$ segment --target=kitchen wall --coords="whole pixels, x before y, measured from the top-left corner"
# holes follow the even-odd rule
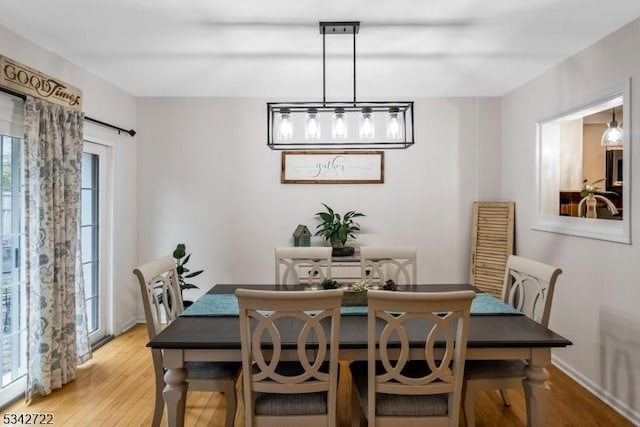
[[[133,268],[137,265],[136,242],[137,237],[136,232],[136,140],[126,135],[119,135],[112,130],[90,124],[85,122],[85,137],[108,146],[109,155],[112,159],[113,178],[112,193],[113,211],[109,212],[113,242],[113,251],[104,258],[109,261],[110,276],[109,280],[114,289],[109,294],[114,308],[114,317],[108,321],[112,324],[111,332],[117,334],[134,324],[141,316],[139,305],[139,291],[132,275]],[[83,110],[87,116],[107,122],[116,124],[127,129],[136,127],[136,99],[129,94],[80,68],[68,61],[18,36],[5,28],[0,27],[0,54],[6,56],[77,87],[83,91]]]
[[[631,418],[636,424],[640,424],[640,276],[637,266],[640,256],[640,248],[637,243],[640,237],[639,221],[632,220],[632,244],[628,245],[531,230],[535,215],[536,122],[580,104],[592,101],[591,97],[631,77],[631,100],[625,99],[625,108],[631,107],[631,123],[626,123],[625,132],[631,132],[631,146],[638,145],[640,124],[640,89],[637,83],[640,76],[640,57],[636,45],[640,35],[640,21],[635,21],[502,98],[502,198],[516,201],[516,253],[559,266],[564,270],[557,283],[550,323],[551,328],[573,341],[574,345],[566,349],[554,351],[554,362],[606,401]],[[634,149],[630,152],[632,165],[630,210],[625,205],[625,215],[631,214],[633,220],[640,217],[640,150]]]
[[[361,220],[362,232],[354,244],[412,246],[418,247],[418,280],[422,282],[463,282],[468,281],[472,204],[476,199],[497,200],[500,192],[499,99],[415,99],[415,146],[405,150],[385,151],[385,183],[364,185],[297,185],[280,183],[281,152],[270,150],[266,145],[266,100],[247,98],[222,99],[200,98],[145,98],[138,101],[139,152],[138,157],[138,215],[139,257],[141,261],[169,253],[177,242],[184,242],[193,255],[189,265],[206,270],[198,281],[204,289],[215,283],[269,283],[274,281],[274,246],[293,245],[292,234],[298,224],[305,224],[313,231],[318,223],[314,216],[324,202],[341,212],[356,210],[367,214]],[[319,238],[313,238],[312,245],[324,244]]]

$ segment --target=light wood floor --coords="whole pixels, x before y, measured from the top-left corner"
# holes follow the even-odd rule
[[[79,368],[76,380],[45,398],[38,398],[27,407],[22,400],[5,409],[3,413],[18,413],[50,412],[54,414],[54,426],[149,426],[152,418],[154,389],[150,351],[145,346],[147,339],[145,325],[138,325],[96,351],[92,360]],[[552,367],[550,380],[551,390],[547,425],[551,427],[562,426],[590,427],[613,426],[632,426],[632,424],[558,370]],[[485,393],[476,400],[476,427],[502,426],[509,427],[521,427],[526,425],[526,414],[522,392],[511,391],[512,407],[504,407],[498,393]],[[206,392],[190,392],[188,396],[185,426],[224,426],[225,405],[221,394]],[[349,426],[349,416],[348,370],[341,368],[342,374],[339,401],[340,426]],[[244,427],[243,407],[240,403],[236,419],[236,427]]]

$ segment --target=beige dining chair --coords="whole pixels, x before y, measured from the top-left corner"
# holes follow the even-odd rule
[[[175,260],[170,256],[166,256],[137,267],[133,271],[137,278],[140,286],[149,340],[153,339],[162,329],[164,323],[171,323],[183,310],[183,302],[178,281]],[[220,392],[224,394],[226,405],[225,427],[233,427],[236,410],[236,390],[235,385],[238,379],[241,365],[236,363],[189,362],[185,366],[187,370],[187,381],[189,390]],[[164,402],[162,393],[165,386],[162,353],[161,349],[151,349],[155,378],[155,403],[152,424],[155,427],[160,425],[164,409]]]
[[[236,294],[239,304],[245,414],[246,427],[277,426],[332,427],[336,426],[337,410],[338,358],[340,311],[343,290],[293,291],[286,292],[237,289]],[[287,350],[287,341],[292,344]]]
[[[350,365],[353,380],[352,397],[352,421],[354,426],[359,424],[362,413],[366,416],[368,424],[378,427],[393,426],[414,427],[427,425],[458,427],[461,394],[471,302],[475,295],[473,291],[439,292],[426,292],[422,293],[369,290],[368,295],[368,351],[367,362],[355,362]],[[424,333],[417,337],[408,335],[407,329],[414,322]],[[413,353],[410,348],[410,340],[420,339],[426,343]],[[399,342],[399,346],[390,344],[391,340]]]
[[[367,247],[365,246],[360,248],[361,264],[361,278],[365,280],[368,286],[376,284],[383,284],[390,279],[397,284],[416,284],[417,276],[417,249],[414,247]]]
[[[299,284],[318,285],[326,278],[331,278],[331,257],[332,247],[277,247],[275,250],[275,276],[276,284]]]
[[[502,294],[502,300],[544,326],[548,326],[554,290],[557,277],[563,272],[559,268],[526,258],[512,255],[507,259]],[[469,361],[465,370],[463,392],[464,413],[468,427],[475,427],[474,401],[477,393],[486,390],[499,390],[505,405],[510,407],[510,401],[507,390],[522,387],[525,376],[524,371],[527,363],[523,360],[506,360],[490,361]]]

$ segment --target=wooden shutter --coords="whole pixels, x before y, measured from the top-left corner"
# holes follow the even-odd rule
[[[507,258],[513,253],[514,239],[514,224],[515,202],[474,202],[471,256],[470,283],[480,289],[500,298],[502,293],[504,275]]]

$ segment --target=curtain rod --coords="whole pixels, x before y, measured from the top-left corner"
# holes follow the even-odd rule
[[[85,115],[84,119],[98,124],[104,126],[117,130],[119,134],[122,132],[126,133],[132,137],[137,133],[134,129],[127,130],[123,128],[86,116]],[[20,93],[0,86],[0,91],[19,98],[26,101],[26,95]]]

